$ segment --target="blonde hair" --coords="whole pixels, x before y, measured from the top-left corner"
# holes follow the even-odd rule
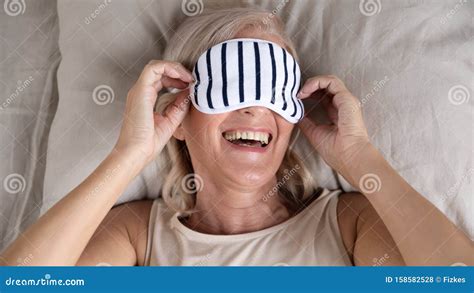
[[[287,50],[297,59],[297,55],[292,42],[285,33],[283,22],[275,15],[255,7],[241,7],[237,8],[217,9],[208,9],[202,14],[187,18],[179,27],[169,42],[163,56],[164,60],[180,62],[191,71],[199,56],[209,48],[219,43],[234,38],[242,29],[254,28],[266,33],[279,36],[283,41]],[[192,186],[191,191],[188,185],[189,176],[194,176],[189,152],[185,143],[172,137],[161,154],[162,170],[164,178],[162,189],[162,196],[169,207],[184,213],[191,213],[196,199],[196,186]],[[276,193],[291,211],[296,211],[303,207],[306,198],[314,193],[316,185],[307,167],[294,151],[291,143],[285,154],[282,163],[276,174],[278,185],[267,194],[262,196],[262,200],[267,200]],[[157,111],[161,113],[173,100],[173,94],[164,94],[159,97],[156,107]],[[299,132],[293,131],[291,141],[296,140]],[[195,185],[201,184],[195,181]]]

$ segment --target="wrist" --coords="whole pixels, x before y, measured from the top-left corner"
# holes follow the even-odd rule
[[[113,160],[117,160],[123,165],[127,167],[130,171],[132,176],[134,177],[140,173],[142,169],[146,166],[148,162],[147,162],[145,154],[140,149],[132,147],[121,147],[115,146],[108,156],[108,158]]]
[[[354,148],[350,155],[344,158],[344,164],[340,172],[343,177],[354,187],[359,188],[359,182],[363,176],[367,176],[367,174],[374,174],[376,175],[385,171],[381,169],[386,168],[386,161],[376,147],[369,142],[361,143],[361,144]]]

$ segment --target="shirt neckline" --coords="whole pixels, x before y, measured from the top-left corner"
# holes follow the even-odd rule
[[[324,197],[331,192],[327,189],[323,189],[320,195],[307,206],[297,214],[282,222],[276,225],[256,231],[246,233],[225,235],[221,234],[209,234],[196,231],[188,227],[182,223],[179,219],[181,214],[177,212],[172,216],[171,221],[171,226],[175,228],[185,236],[188,238],[202,241],[206,242],[223,241],[229,241],[246,240],[263,236],[283,229],[304,216],[307,212],[311,208]]]

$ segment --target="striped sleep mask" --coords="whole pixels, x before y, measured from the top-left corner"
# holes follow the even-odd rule
[[[300,68],[291,54],[275,43],[258,39],[232,39],[213,46],[200,56],[192,72],[196,82],[191,85],[190,92],[191,100],[196,109],[206,114],[218,114],[253,106],[263,106],[279,114],[289,122],[295,124],[304,116],[304,105],[296,96],[300,86],[301,75]]]

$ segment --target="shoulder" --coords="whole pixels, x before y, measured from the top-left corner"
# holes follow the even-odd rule
[[[142,228],[148,226],[149,217],[150,217],[151,208],[153,204],[153,200],[138,200],[140,201],[127,202],[114,207],[109,212],[104,220],[104,225],[122,225],[129,232],[137,233],[139,228]]]
[[[121,204],[111,209],[107,214],[95,232],[81,256],[77,264],[80,265],[93,265],[102,264],[127,266],[142,265],[144,261],[147,240],[148,222],[153,201],[149,200],[142,200]]]
[[[348,253],[355,265],[404,265],[404,262],[396,244],[387,228],[377,212],[368,199],[362,193],[355,192],[340,194],[337,207],[338,223],[342,239]]]
[[[136,215],[135,219],[138,220],[143,220],[143,216],[147,216],[144,214],[149,214],[150,211],[153,204],[154,200],[136,200],[138,201],[134,201],[125,203],[118,205],[111,209],[112,210],[108,213],[112,215],[114,214],[118,215],[120,214],[126,216],[131,216]]]
[[[148,229],[151,211],[154,201],[152,200],[140,200],[122,204],[115,207],[110,211],[106,218],[109,222],[104,224],[110,226],[117,225],[121,226],[128,235],[130,243],[131,243],[135,250],[137,258],[137,264],[142,266],[144,261],[148,236]]]
[[[349,193],[340,193],[337,208],[337,213],[339,229],[340,230],[342,239],[348,253],[352,259],[354,250],[354,244],[356,240],[357,236],[357,222],[362,212],[371,204],[363,194],[356,192],[351,192]]]

